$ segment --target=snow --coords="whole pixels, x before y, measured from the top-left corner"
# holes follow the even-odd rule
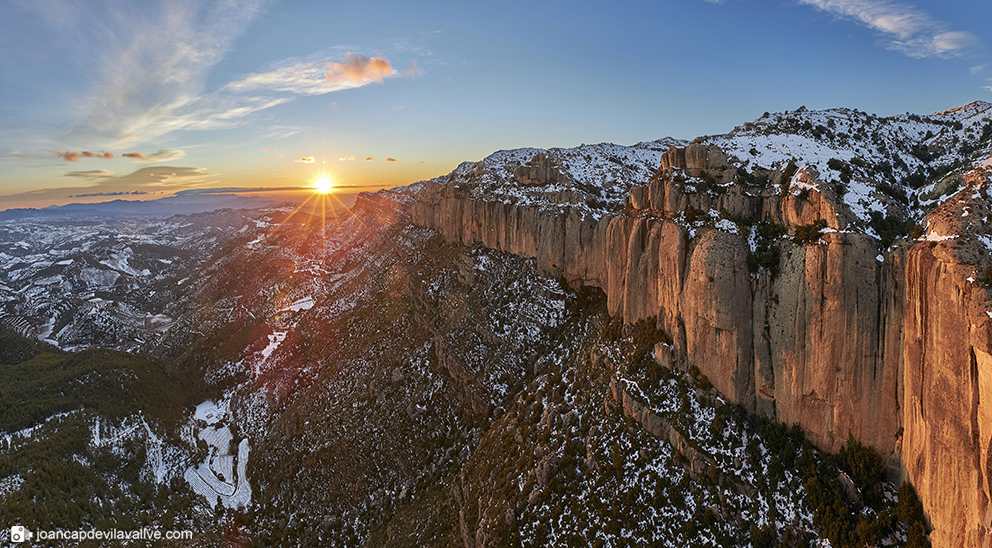
[[[38,333],[38,339],[47,342],[58,345],[57,343],[49,338],[54,328],[56,318],[52,317],[43,325]]]
[[[168,470],[167,462],[163,450],[164,442],[152,430],[145,419],[143,417],[142,421],[147,437],[146,464],[150,469],[155,482],[162,485],[165,481]]]
[[[203,421],[208,425],[215,425],[225,417],[229,411],[227,400],[222,400],[219,405],[211,400],[206,400],[197,406],[193,418],[198,421]]]
[[[208,424],[197,433],[197,438],[207,443],[209,452],[203,461],[186,469],[184,477],[194,491],[203,496],[212,507],[216,507],[219,498],[222,505],[228,508],[243,508],[251,503],[251,487],[247,477],[247,465],[250,453],[250,445],[247,437],[238,443],[236,456],[230,453],[231,443],[234,437],[227,423],[229,416],[229,405],[226,400],[218,403],[208,400],[198,405],[193,417],[195,421],[203,421]]]
[[[272,334],[268,335],[268,345],[260,351],[261,358],[255,362],[253,369],[256,377],[258,377],[261,373],[261,367],[278,348],[285,339],[288,334],[288,331],[274,331]]]
[[[19,438],[27,438],[32,436],[34,432],[49,422],[58,420],[75,413],[78,411],[70,411],[66,412],[58,413],[39,423],[33,426],[23,429],[19,431],[7,434],[0,437],[0,441],[3,441],[9,444],[13,441]]]
[[[99,261],[100,264],[129,275],[139,277],[149,276],[151,273],[148,269],[136,270],[129,265],[129,260],[133,258],[133,251],[128,247],[119,253],[115,254],[109,259]]]
[[[16,474],[0,479],[0,497],[6,497],[20,489],[26,482],[24,477],[19,474]]]
[[[731,221],[727,219],[722,219],[715,224],[716,228],[724,231],[736,234],[738,231],[737,225]]]
[[[87,284],[88,287],[93,288],[108,287],[114,285],[120,276],[119,272],[112,270],[106,270],[94,268],[83,268],[80,274],[80,280]]]
[[[957,238],[959,235],[941,235],[934,231],[932,231],[926,235],[926,241],[930,241],[935,242],[945,241]]]
[[[531,206],[560,210],[570,207],[580,215],[598,219],[623,201],[631,186],[647,181],[659,167],[661,154],[672,146],[686,146],[689,142],[671,138],[656,140],[628,146],[604,143],[565,149],[557,148],[548,149],[526,148],[498,151],[478,162],[464,162],[448,175],[427,182],[452,184],[456,188],[470,187],[472,196],[524,206]],[[514,180],[514,169],[529,163],[537,153],[544,153],[558,172],[568,175],[571,181],[534,186],[506,183]],[[415,185],[411,185],[411,192],[416,192]]]
[[[301,310],[309,310],[314,306],[315,302],[312,296],[308,296],[303,298],[296,301],[288,307],[281,310],[278,312],[283,312],[290,311],[297,312]]]
[[[884,118],[845,108],[818,111],[800,110],[771,114],[737,128],[727,134],[705,137],[699,142],[718,145],[727,153],[732,165],[743,167],[750,171],[755,169],[780,170],[792,160],[801,170],[816,169],[818,180],[828,183],[842,183],[847,190],[843,199],[871,235],[869,214],[874,211],[886,213],[879,185],[885,183],[903,189],[910,198],[919,197],[922,204],[928,203],[919,195],[932,191],[932,185],[916,190],[904,186],[907,178],[922,168],[954,167],[969,159],[961,143],[977,144],[977,137],[988,122],[992,104],[980,101],[929,116],[901,115]],[[844,178],[839,170],[830,167],[831,160],[841,161],[849,172]],[[790,192],[795,193],[804,188],[797,173],[791,183]],[[992,167],[992,157],[984,157],[976,166]],[[888,166],[884,172],[874,168],[883,165]],[[928,156],[918,153],[921,147]]]

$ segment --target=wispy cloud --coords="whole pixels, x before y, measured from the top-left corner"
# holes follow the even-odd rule
[[[73,195],[69,195],[68,198],[93,197],[116,196],[146,195],[150,193],[143,191],[119,191],[117,192],[103,192],[79,194]]]
[[[169,149],[163,149],[137,159],[143,163],[156,163],[176,160],[185,157],[185,152],[181,150]]]
[[[314,163],[316,159],[312,156],[308,156],[310,157],[303,157],[295,161],[305,163]]]
[[[208,172],[205,168],[193,167],[150,166],[141,168],[129,174],[115,177],[109,177],[103,180],[106,184],[161,188],[188,187],[190,184],[204,182],[216,175]]]
[[[237,118],[270,105],[270,101],[232,98],[203,93],[208,72],[224,55],[262,8],[262,0],[230,0],[223,2],[170,1],[146,5],[122,5],[114,9],[113,16],[100,20],[103,55],[99,59],[98,83],[85,103],[89,108],[90,114],[77,124],[69,137],[100,137],[111,142],[111,147],[148,141],[178,129],[221,127]],[[80,20],[76,25],[82,26],[93,22]]]
[[[124,193],[136,194],[157,192],[170,193],[191,188],[196,188],[215,181],[216,174],[207,172],[205,168],[193,167],[163,166],[148,166],[118,177],[108,170],[96,170],[64,173],[63,176],[81,179],[80,186],[65,188],[43,188],[12,195],[0,196],[0,202],[26,202],[42,200],[56,200],[71,197],[120,195]]]
[[[981,41],[973,34],[966,31],[952,30],[947,23],[935,19],[925,12],[913,6],[884,0],[799,0],[799,3],[812,6],[841,18],[854,20],[880,33],[887,48],[915,58],[935,57],[948,58],[964,56],[981,46]]]
[[[250,74],[242,79],[228,84],[223,88],[228,91],[239,92],[262,90],[292,93],[298,95],[318,95],[360,87],[375,83],[382,83],[384,79],[400,76],[416,76],[422,73],[416,67],[415,60],[402,72],[397,71],[386,57],[370,57],[348,52],[339,61],[325,60],[309,60],[289,59],[277,64],[270,71]]]
[[[109,177],[114,175],[114,172],[108,170],[100,169],[99,170],[77,171],[72,171],[63,173],[63,177],[72,177],[88,179],[101,178]]]
[[[348,156],[338,158],[338,161],[341,162],[349,161],[352,162],[356,160],[356,158],[353,154]]]
[[[417,61],[413,60],[403,72],[404,77],[405,76],[411,77],[423,75],[423,71],[417,67]]]
[[[983,72],[987,66],[986,64],[984,64],[980,65],[974,66],[969,69],[971,74],[973,75],[977,75]]]
[[[93,143],[110,150],[146,147],[167,135],[183,131],[211,130],[238,127],[255,118],[254,114],[294,101],[298,95],[313,95],[381,82],[387,79],[421,74],[415,61],[403,69],[387,57],[394,54],[408,61],[415,53],[386,44],[390,54],[343,53],[343,47],[316,57],[283,60],[254,74],[213,84],[209,77],[219,61],[227,54],[271,0],[225,0],[217,2],[198,0],[153,0],[137,3],[107,1],[96,8],[74,0],[41,0],[25,3],[25,9],[36,13],[55,32],[77,45],[81,59],[93,84],[59,114],[58,123],[69,128],[64,134],[37,136],[42,145],[33,145],[29,153],[47,155],[79,143]]]

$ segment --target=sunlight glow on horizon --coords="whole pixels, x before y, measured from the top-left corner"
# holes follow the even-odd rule
[[[333,189],[333,184],[330,177],[325,175],[320,175],[314,182],[313,187],[317,193],[324,194],[330,193]]]

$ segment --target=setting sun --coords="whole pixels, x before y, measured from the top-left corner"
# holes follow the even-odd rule
[[[316,192],[324,194],[331,192],[333,186],[330,178],[326,176],[322,176],[316,179],[313,186]]]

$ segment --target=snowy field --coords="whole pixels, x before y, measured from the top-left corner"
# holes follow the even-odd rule
[[[251,502],[251,487],[247,479],[247,464],[250,452],[250,445],[248,439],[242,439],[232,454],[232,443],[234,435],[228,425],[229,411],[227,402],[222,400],[219,404],[209,400],[198,405],[193,418],[195,424],[205,424],[202,428],[198,426],[197,439],[205,441],[208,447],[208,453],[203,461],[185,470],[184,477],[194,491],[205,497],[209,504],[215,507],[218,502],[228,508],[238,508],[245,507]]]

